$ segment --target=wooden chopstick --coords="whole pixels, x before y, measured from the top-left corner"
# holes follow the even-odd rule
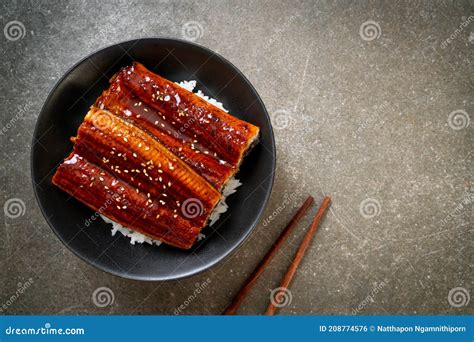
[[[313,197],[309,196],[308,197],[288,224],[254,271],[248,278],[240,290],[227,307],[223,313],[223,315],[234,315],[248,293],[252,288],[256,281],[263,272],[297,225],[301,219],[314,202]]]
[[[318,226],[322,218],[330,204],[331,200],[329,197],[325,197],[318,211],[311,224],[309,229],[299,247],[296,253],[293,261],[290,265],[287,271],[282,279],[280,286],[282,288],[287,289],[291,282],[295,274],[297,269],[303,258],[318,228]],[[264,315],[274,315],[277,309],[273,302],[271,301]]]

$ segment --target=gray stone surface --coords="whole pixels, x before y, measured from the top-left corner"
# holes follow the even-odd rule
[[[318,1],[211,1],[153,2],[99,1],[43,2],[7,0],[0,3],[0,16],[4,34],[0,36],[1,46],[1,205],[13,210],[11,199],[20,199],[24,204],[16,219],[14,211],[4,215],[0,231],[0,309],[6,314],[173,314],[178,306],[188,301],[182,314],[217,314],[222,311],[308,193],[320,201],[325,193],[331,196],[334,203],[291,286],[291,303],[281,309],[280,314],[473,314],[473,292],[473,199],[474,126],[473,71],[474,4],[467,1],[434,2],[430,1]],[[41,106],[57,79],[78,60],[96,50],[116,42],[140,37],[159,36],[182,38],[182,26],[191,21],[199,22],[196,42],[219,52],[243,71],[261,95],[274,121],[278,153],[278,166],[273,194],[264,216],[269,217],[276,209],[279,213],[266,227],[261,223],[243,247],[234,256],[203,275],[172,283],[149,283],[125,280],[103,273],[78,259],[62,245],[47,225],[35,202],[28,170],[32,131]],[[271,265],[240,310],[242,314],[261,314],[269,302],[270,290],[276,287],[309,223],[308,217]],[[104,286],[113,290],[114,303],[102,308],[93,304],[93,291]],[[202,293],[190,300],[197,285],[212,280]]]

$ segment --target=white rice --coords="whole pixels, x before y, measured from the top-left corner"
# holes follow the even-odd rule
[[[145,241],[147,244],[159,246],[162,242],[161,241],[152,239],[143,234],[133,231],[110,219],[101,214],[102,219],[107,223],[112,224],[112,228],[111,233],[113,237],[118,231],[123,235],[130,238],[130,243],[134,246],[136,242],[142,245]]]
[[[187,81],[185,80],[178,83],[177,81],[176,84],[177,84],[183,88],[191,92],[193,92],[193,91],[196,86],[197,82],[195,80]]]
[[[100,215],[106,223],[110,223],[112,227],[111,233],[113,237],[118,231],[124,236],[130,238],[130,242],[133,246],[137,243],[141,244],[146,243],[158,246],[163,242],[148,237],[145,235],[123,226],[117,222],[113,221],[101,214]],[[236,192],[238,187],[242,184],[238,179],[232,177],[223,188],[222,193],[223,198],[216,206],[209,218],[209,226],[212,226],[219,219],[221,215],[227,211],[228,207],[225,201],[228,196]],[[198,89],[195,94],[217,107],[227,112],[222,103],[214,99],[207,96]],[[183,81],[177,84],[191,92],[195,89],[197,83],[194,79],[190,81]],[[200,232],[197,239],[199,241],[203,240],[206,236]]]
[[[209,226],[211,226],[220,218],[221,214],[225,213],[227,211],[228,207],[228,206],[225,201],[226,201],[227,196],[228,196],[236,192],[238,187],[242,184],[239,180],[233,177],[226,183],[222,191],[223,199],[217,204],[215,208],[211,214],[209,218]]]
[[[222,103],[213,98],[211,98],[205,95],[201,90],[197,90],[197,92],[195,92],[196,95],[202,98],[208,102],[221,109],[226,112],[228,112],[228,110],[224,108]],[[194,79],[190,81],[182,81],[178,83],[175,84],[177,84],[183,88],[191,92],[195,89],[197,83]]]

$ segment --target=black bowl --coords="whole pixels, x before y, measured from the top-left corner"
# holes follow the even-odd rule
[[[172,39],[149,38],[124,42],[103,49],[81,60],[59,80],[49,95],[39,116],[33,137],[31,163],[33,184],[38,202],[44,216],[53,230],[66,246],[84,260],[104,271],[127,278],[142,280],[173,280],[197,274],[216,264],[238,248],[257,224],[270,195],[274,177],[275,163],[275,144],[269,116],[257,92],[241,72],[227,60],[207,48],[188,42]],[[94,216],[94,212],[52,184],[51,179],[58,165],[73,149],[69,137],[74,136],[88,109],[107,86],[112,74],[135,60],[171,81],[198,80],[197,88],[222,102],[232,114],[261,128],[260,142],[245,159],[237,176],[244,184],[227,201],[229,209],[213,227],[206,227],[203,232],[207,236],[190,250],[182,250],[169,246],[131,245],[128,239],[118,233],[113,238],[110,226]]]

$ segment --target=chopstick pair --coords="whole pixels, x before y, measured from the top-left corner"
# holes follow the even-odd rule
[[[309,196],[288,224],[254,271],[247,279],[243,286],[222,314],[225,315],[234,315],[247,295],[253,287],[255,283],[287,239],[314,202],[313,196]],[[287,289],[291,282],[304,256],[306,251],[316,232],[320,222],[331,202],[330,197],[325,197],[319,208],[292,261],[281,281],[280,286],[282,288]],[[271,302],[267,308],[265,315],[274,315],[278,308]]]

